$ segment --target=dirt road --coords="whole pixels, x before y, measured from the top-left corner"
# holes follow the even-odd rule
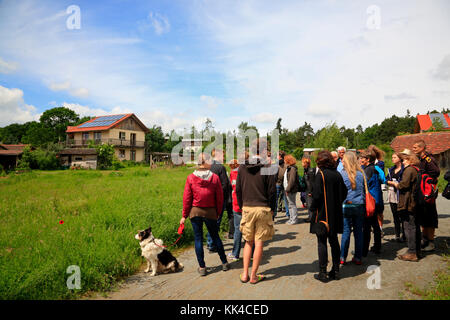
[[[317,241],[315,235],[309,233],[309,224],[302,221],[306,216],[306,209],[299,209],[299,216],[302,222],[296,225],[286,225],[286,216],[279,214],[275,221],[276,232],[274,238],[265,244],[263,259],[259,271],[268,278],[256,285],[240,283],[239,275],[242,271],[242,260],[231,263],[231,270],[224,273],[221,269],[221,263],[217,254],[210,254],[205,248],[205,260],[210,273],[204,278],[197,273],[197,262],[193,248],[188,249],[177,257],[185,266],[184,271],[178,273],[159,275],[152,277],[142,271],[128,278],[116,291],[109,293],[107,297],[97,295],[93,299],[195,299],[199,300],[218,299],[222,300],[233,299],[269,300],[284,299],[398,299],[402,298],[406,282],[411,282],[421,288],[433,280],[433,272],[437,269],[446,266],[439,254],[448,249],[450,242],[450,200],[438,197],[439,227],[436,231],[436,251],[428,254],[418,262],[404,262],[395,257],[406,250],[406,245],[392,241],[394,237],[394,228],[392,215],[389,206],[384,207],[384,228],[385,236],[382,242],[382,253],[378,256],[371,252],[360,267],[349,262],[341,268],[341,280],[324,284],[314,279],[313,275],[318,271]],[[376,289],[374,278],[376,273],[367,273],[369,266],[379,267],[380,288]],[[224,240],[226,254],[232,250],[232,240]],[[353,238],[350,247],[350,253],[353,248]]]

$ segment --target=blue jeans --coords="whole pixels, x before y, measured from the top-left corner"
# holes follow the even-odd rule
[[[353,230],[355,242],[355,259],[361,261],[362,257],[363,245],[363,227],[365,211],[365,205],[352,206],[348,206],[344,205],[343,210],[344,224],[344,228],[342,237],[341,242],[341,260],[345,261],[348,253],[351,231],[352,226]]]
[[[211,237],[209,231],[207,234],[207,248],[211,250],[211,249],[215,250],[217,249],[214,243],[212,238]],[[226,204],[224,200],[223,208],[218,220],[217,221],[218,232],[220,232],[220,227],[224,211],[225,211],[226,205]]]
[[[208,231],[211,235],[213,243],[216,247],[222,263],[226,263],[227,259],[225,254],[223,245],[218,233],[217,223],[216,220],[207,219],[202,217],[194,217],[190,219],[194,231],[195,249],[196,254],[199,265],[201,268],[205,268],[204,254],[203,245],[203,223],[205,223]]]
[[[234,221],[234,242],[233,246],[232,255],[237,258],[239,258],[241,248],[242,244],[242,234],[240,230],[240,225],[242,217],[242,213],[238,213],[233,211]]]
[[[282,185],[276,185],[277,197],[277,202],[276,211],[278,208],[278,201],[280,197],[280,196],[284,199],[286,214],[289,218],[289,208],[287,199],[285,195],[284,189]],[[274,212],[274,218],[277,214],[277,211]]]

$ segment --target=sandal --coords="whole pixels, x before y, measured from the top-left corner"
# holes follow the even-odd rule
[[[265,276],[264,276],[260,274],[261,275],[257,275],[257,280],[256,282],[252,282],[250,281],[251,284],[256,284],[265,279]]]
[[[249,282],[250,278],[249,276],[248,278],[245,282],[242,278],[242,274],[240,274],[240,280],[242,283],[246,283]]]

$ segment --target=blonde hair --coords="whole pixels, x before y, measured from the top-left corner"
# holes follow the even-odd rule
[[[403,154],[403,159],[409,161],[411,166],[418,166],[420,163],[420,161],[418,157],[414,154],[409,155]]]
[[[352,190],[356,190],[356,179],[357,171],[363,172],[357,160],[356,156],[353,152],[349,152],[344,154],[344,158],[343,165],[345,170],[348,175],[351,184]]]

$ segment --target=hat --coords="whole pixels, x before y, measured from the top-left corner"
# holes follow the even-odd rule
[[[412,151],[408,149],[405,149],[399,153],[410,156],[413,155]]]

